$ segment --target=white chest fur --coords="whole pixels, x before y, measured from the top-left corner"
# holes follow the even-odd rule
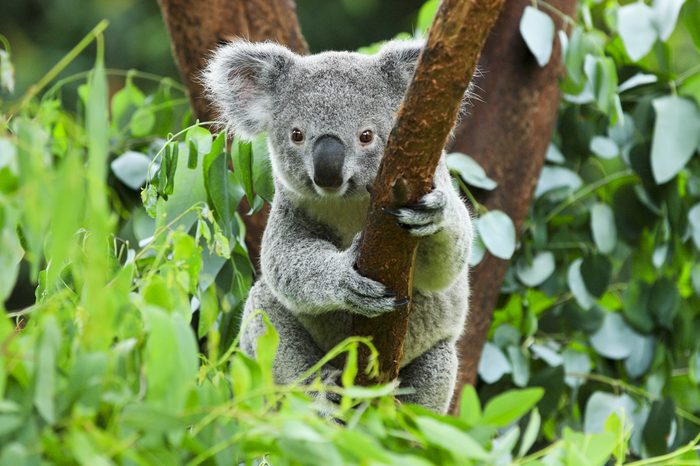
[[[311,218],[331,228],[339,237],[341,241],[341,248],[347,248],[351,244],[354,237],[362,228],[365,223],[369,201],[368,198],[351,199],[327,197],[319,199],[303,200],[300,205]]]

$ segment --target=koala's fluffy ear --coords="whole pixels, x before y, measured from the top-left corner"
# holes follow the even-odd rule
[[[418,58],[426,41],[422,40],[394,40],[386,43],[379,51],[378,56],[381,69],[386,75],[389,81],[400,88],[402,93],[403,92],[413,76]]]
[[[273,107],[273,96],[278,80],[287,72],[298,56],[281,45],[270,43],[251,43],[242,39],[222,46],[215,51],[202,75],[202,80],[210,100],[216,107],[220,116],[229,128],[242,138],[251,139],[258,133],[266,130],[270,121]]]

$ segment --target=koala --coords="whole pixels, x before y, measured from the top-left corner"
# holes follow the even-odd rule
[[[398,107],[411,80],[423,43],[412,41],[390,41],[375,56],[349,52],[327,52],[300,57],[281,45],[270,43],[251,43],[241,40],[224,45],[214,52],[202,77],[208,96],[228,128],[244,139],[266,132],[276,192],[261,245],[261,275],[253,287],[245,304],[244,319],[257,310],[265,311],[281,338],[274,365],[274,377],[279,384],[292,383],[335,345],[350,335],[353,314],[374,317],[394,311],[399,303],[383,284],[360,275],[354,266],[357,257],[360,233],[366,218],[369,201],[368,186],[374,181]],[[458,364],[455,343],[464,328],[469,298],[468,263],[473,233],[470,214],[451,181],[443,154],[434,178],[434,189],[417,203],[386,211],[410,234],[420,237],[414,275],[413,304],[399,377],[401,387],[411,387],[400,400],[419,404],[438,412],[447,411],[454,388]],[[242,331],[242,349],[254,358],[257,338],[266,331],[261,319],[253,319]],[[338,368],[324,367],[321,376],[331,383],[337,375]]]

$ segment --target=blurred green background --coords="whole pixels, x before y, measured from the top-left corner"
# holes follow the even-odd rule
[[[92,28],[103,17],[111,22],[106,34],[106,63],[108,67],[127,69],[133,68],[162,75],[176,77],[177,73],[170,51],[167,35],[156,0],[2,0],[0,8],[0,32],[8,38],[12,47],[17,82],[16,95],[21,95],[28,85],[36,81]],[[400,32],[413,29],[417,11],[424,0],[297,0],[297,6],[301,25],[312,52],[330,49],[355,49],[369,43],[389,38]],[[80,54],[64,74],[90,69],[94,59],[93,54]]]

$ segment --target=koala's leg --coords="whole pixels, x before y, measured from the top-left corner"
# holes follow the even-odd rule
[[[418,404],[437,412],[445,413],[449,407],[455,385],[458,365],[458,360],[454,342],[444,340],[439,342],[427,351],[400,370],[399,378],[401,388],[413,388],[413,393],[399,396],[400,401]]]
[[[251,291],[246,306],[244,320],[256,310],[263,310],[270,320],[279,336],[279,344],[273,366],[273,373],[276,384],[287,384],[297,381],[299,377],[320,360],[324,354],[295,316],[274,297],[263,281],[259,281]],[[241,344],[243,350],[251,357],[255,357],[257,350],[257,339],[267,331],[261,316],[255,316],[243,329]],[[321,377],[325,383],[334,383],[340,372],[330,366],[321,368]]]

